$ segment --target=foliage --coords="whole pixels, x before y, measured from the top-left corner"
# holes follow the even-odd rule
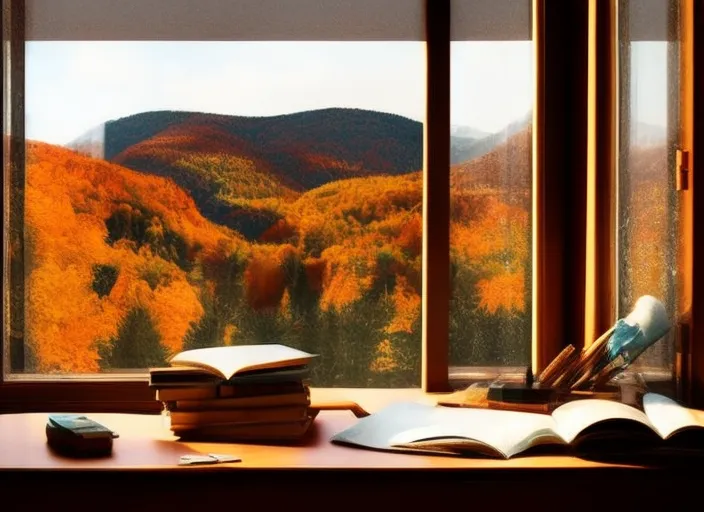
[[[93,265],[93,275],[92,288],[101,298],[109,294],[113,287],[117,279],[118,273],[118,268],[113,265],[95,264],[97,265]]]
[[[335,109],[280,118],[235,118],[197,114],[157,113],[111,123],[107,133],[116,136],[108,153],[118,165],[36,142],[29,147],[27,194],[28,345],[36,353],[37,371],[78,372],[161,364],[167,355],[184,349],[236,344],[281,342],[321,355],[311,371],[318,386],[417,386],[420,376],[423,177],[420,172],[420,126],[398,117]],[[528,360],[530,332],[530,193],[522,176],[510,186],[493,176],[499,157],[487,155],[452,169],[451,253],[452,283],[450,360],[454,364],[521,364]],[[518,159],[523,135],[499,151]],[[122,123],[140,137],[119,131]]]

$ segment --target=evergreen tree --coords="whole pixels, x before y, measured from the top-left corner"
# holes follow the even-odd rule
[[[101,369],[147,368],[165,365],[169,354],[161,342],[161,337],[155,328],[148,311],[141,305],[130,310],[127,315],[120,324],[117,335],[107,343],[98,347],[98,352],[101,359]]]
[[[116,282],[118,275],[118,269],[115,265],[101,264],[97,264],[92,267],[93,280],[92,281],[92,288],[101,298],[108,295]]]
[[[184,338],[183,346],[183,350],[213,347],[220,345],[224,332],[224,324],[218,319],[217,315],[214,311],[212,305],[204,304],[204,315],[196,322],[191,324]]]
[[[222,346],[227,324],[239,325],[243,314],[243,291],[242,278],[247,262],[246,255],[239,252],[234,252],[226,256],[203,263],[201,269],[204,276],[215,284],[212,296],[204,292],[201,301],[205,312],[198,322],[192,323],[184,338],[183,350],[208,347]]]

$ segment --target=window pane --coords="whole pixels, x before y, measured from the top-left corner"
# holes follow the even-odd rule
[[[526,9],[509,10],[511,26],[523,25],[523,32],[512,41],[455,40],[451,44],[451,254],[452,296],[450,310],[450,379],[457,380],[466,378],[479,367],[520,366],[529,364],[531,351],[531,208],[532,160],[533,43],[525,38],[530,36],[530,2],[513,2]],[[461,21],[453,18],[453,25]]]
[[[271,42],[29,41],[26,48],[26,98],[27,174],[24,228],[26,286],[25,373],[89,373],[161,366],[169,355],[183,349],[216,345],[279,342],[322,355],[314,367],[313,382],[319,386],[417,386],[420,381],[420,293],[421,289],[422,127],[425,105],[425,48],[423,42]]]
[[[650,0],[646,2],[622,2],[620,18],[620,144],[618,190],[618,318],[629,314],[638,298],[643,295],[651,295],[662,300],[672,321],[676,318],[677,244],[677,193],[675,189],[674,163],[678,126],[678,44],[671,30],[677,27],[677,2],[673,0]],[[633,368],[647,373],[651,379],[669,380],[672,375],[674,356],[674,328],[669,334],[646,351],[637,361]]]

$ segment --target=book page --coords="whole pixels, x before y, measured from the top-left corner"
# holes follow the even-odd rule
[[[169,362],[176,366],[193,366],[205,368],[225,379],[229,379],[238,372],[265,369],[279,368],[284,366],[303,365],[308,363],[316,356],[284,345],[276,344],[263,344],[259,345],[247,345],[216,347],[188,350],[175,355]]]
[[[552,416],[555,420],[557,433],[568,443],[572,443],[579,434],[589,427],[603,421],[612,420],[623,420],[632,421],[643,425],[656,432],[645,413],[631,406],[619,402],[600,399],[583,399],[569,402],[560,406],[553,411]]]
[[[555,422],[549,415],[510,411],[482,409],[437,407],[433,415],[433,424],[407,430],[396,435],[389,441],[393,445],[432,447],[433,443],[453,451],[470,451],[483,454],[495,454],[505,458],[509,458],[539,444],[565,444],[554,430]]]
[[[355,424],[332,437],[330,441],[378,449],[392,449],[390,442],[393,437],[407,430],[432,425],[432,412],[433,406],[412,402],[398,402],[390,405],[366,417],[360,419]]]
[[[480,409],[446,407],[413,403],[396,403],[358,421],[355,425],[333,437],[333,441],[380,449],[421,449],[432,450],[435,446],[449,452],[458,451],[469,451],[507,458],[549,438],[553,443],[564,444],[553,430],[554,421],[549,415]]]
[[[646,393],[643,398],[643,407],[645,412],[656,430],[663,439],[667,439],[681,430],[692,427],[696,427],[704,429],[704,425],[690,410],[671,399],[662,395],[654,393]]]

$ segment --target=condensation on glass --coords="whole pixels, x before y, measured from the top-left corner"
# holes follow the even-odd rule
[[[532,117],[534,82],[533,44],[531,40],[531,1],[521,1],[490,3],[456,0],[452,5],[451,35],[451,90],[450,249],[451,283],[449,367],[450,379],[459,382],[492,372],[511,372],[508,368],[529,365],[531,350],[531,255]],[[483,19],[481,24],[469,22],[476,15]]]
[[[675,184],[674,163],[678,139],[679,119],[679,85],[678,2],[674,0],[620,1],[619,16],[619,146],[617,252],[618,266],[618,317],[624,317],[632,310],[636,300],[643,295],[651,295],[664,302],[669,317],[674,324],[677,317],[677,270],[678,197]],[[644,373],[652,380],[669,381],[672,376],[675,352],[675,328],[644,353],[632,367]]]

